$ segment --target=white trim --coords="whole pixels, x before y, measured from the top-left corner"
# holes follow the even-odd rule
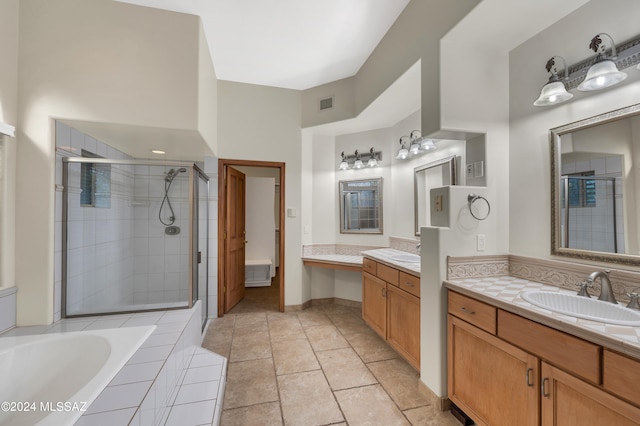
[[[0,134],[3,134],[11,137],[15,137],[15,127],[5,123],[0,122]]]

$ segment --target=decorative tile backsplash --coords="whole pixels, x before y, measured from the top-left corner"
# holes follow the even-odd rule
[[[390,237],[390,248],[419,255],[421,251],[416,247],[420,242],[419,240],[403,238],[395,237]]]
[[[621,302],[626,303],[629,299],[626,293],[640,287],[640,273],[617,269],[607,269],[595,266],[554,260],[540,259],[514,255],[497,255],[493,256],[461,257],[448,257],[447,279],[477,278],[499,276],[511,276],[558,287],[577,291],[577,284],[585,281],[591,272],[610,270],[609,275],[616,299]],[[593,288],[588,291],[594,296],[600,294],[600,280],[595,280]]]
[[[376,246],[353,245],[339,244],[314,244],[310,245],[303,245],[302,257],[305,257],[321,255],[335,255],[356,256],[360,256],[363,251],[371,250],[381,248]]]

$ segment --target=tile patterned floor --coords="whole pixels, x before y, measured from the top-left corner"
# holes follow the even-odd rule
[[[246,425],[422,425],[459,426],[457,420],[449,413],[436,412],[418,390],[418,373],[381,339],[362,321],[360,310],[339,305],[329,304],[318,305],[300,312],[280,313],[276,311],[277,293],[270,304],[254,294],[261,292],[263,296],[270,293],[269,287],[256,291],[248,289],[246,298],[230,313],[211,322],[202,346],[229,358],[226,387],[221,422],[221,426]]]

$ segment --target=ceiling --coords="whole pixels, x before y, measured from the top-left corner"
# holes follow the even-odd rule
[[[218,79],[294,89],[305,89],[355,75],[410,0],[120,0],[116,1],[197,15],[201,17]],[[443,40],[473,45],[506,53],[589,1],[587,0],[537,0],[533,2],[506,0],[483,0],[445,36]],[[420,89],[421,75],[419,61],[397,79],[392,85],[355,118],[308,129],[312,134],[341,135],[392,126],[421,108]],[[151,147],[166,148],[168,152],[180,152],[179,158],[200,158],[208,152],[199,132],[117,125],[112,123],[76,122],[69,124],[117,147],[120,140],[127,153],[139,158],[146,158]],[[177,151],[175,140],[181,140]]]
[[[123,2],[196,15],[200,16],[218,80],[232,81],[302,90],[355,75],[410,0],[187,0],[118,0]]]

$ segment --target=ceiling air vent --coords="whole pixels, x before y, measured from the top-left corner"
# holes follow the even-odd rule
[[[327,97],[329,98],[321,99],[320,102],[320,111],[330,109],[334,108],[333,107],[333,97]]]

